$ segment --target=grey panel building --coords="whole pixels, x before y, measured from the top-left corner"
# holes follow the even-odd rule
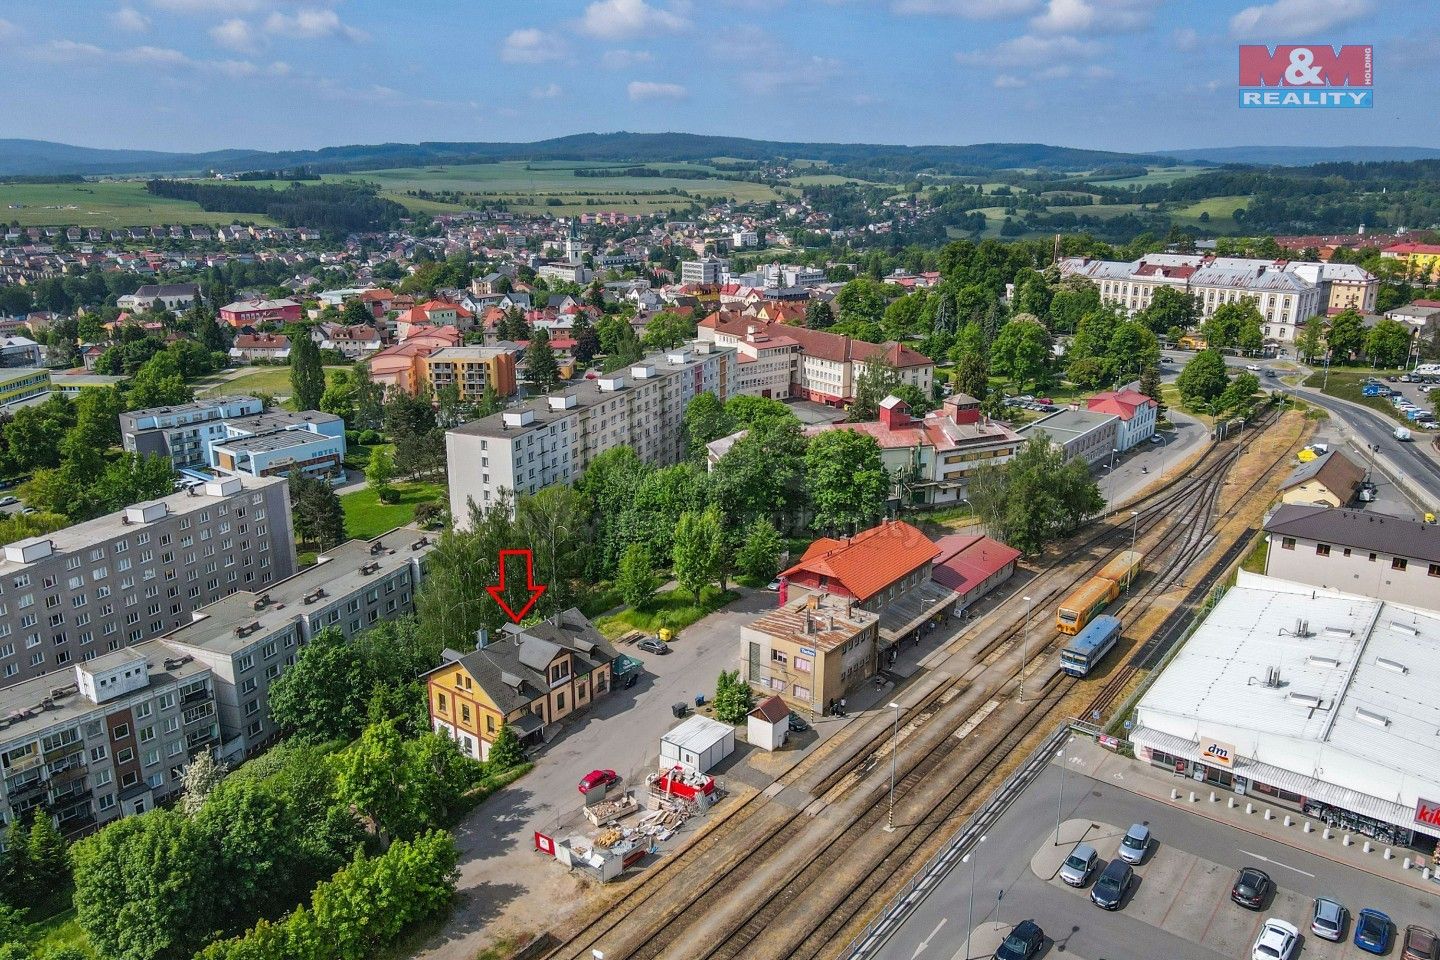
[[[263,414],[263,403],[257,398],[246,396],[224,396],[171,407],[148,408],[119,414],[119,421],[125,451],[144,455],[159,454],[169,457],[176,469],[205,466],[208,441],[227,437],[225,420]]]
[[[1109,459],[1117,449],[1120,418],[1115,414],[1084,410],[1061,410],[1019,427],[1018,433],[1027,439],[1036,436],[1045,436],[1064,450],[1067,459],[1081,458],[1090,467]]]
[[[121,816],[150,809],[181,789],[184,769],[199,752],[212,749],[219,741],[212,677],[208,667],[159,641],[103,655],[65,671],[29,680],[0,691],[0,771],[4,788],[0,795],[0,828],[48,812],[67,836],[81,835]]]
[[[60,530],[6,545],[0,564],[0,688],[154,638],[189,622],[192,612],[239,590],[259,590],[295,574],[296,561],[287,482],[277,478],[230,477]]]
[[[194,612],[194,621],[163,636],[162,642],[206,665],[214,674],[222,740],[221,755],[226,760],[244,759],[272,742],[278,731],[269,714],[269,686],[293,664],[300,648],[322,629],[335,628],[349,638],[366,629],[413,612],[425,557],[434,549],[435,535],[411,528],[399,528],[371,541],[349,541],[321,555],[313,566],[261,590],[244,590]]]

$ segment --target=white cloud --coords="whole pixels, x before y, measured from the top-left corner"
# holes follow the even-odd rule
[[[221,14],[219,15],[251,13],[264,7],[265,0],[148,0],[152,6],[174,13],[193,14]]]
[[[677,32],[689,27],[688,22],[681,16],[669,10],[652,6],[644,0],[598,0],[587,7],[578,27],[585,33],[601,39],[619,40],[661,32]]]
[[[501,60],[510,63],[540,63],[559,58],[563,54],[560,42],[555,38],[541,30],[534,28],[525,28],[513,31],[506,38],[501,49]]]
[[[1287,41],[1295,36],[1297,29],[1302,35],[1311,36],[1370,14],[1373,8],[1372,0],[1276,0],[1272,3],[1252,6],[1239,11],[1230,19],[1230,32],[1237,38],[1269,39],[1273,42]]]
[[[955,57],[960,64],[1006,68],[1027,67],[1040,67],[1078,58],[1088,58],[1100,52],[1101,47],[1097,42],[1081,40],[1070,36],[1038,37],[1027,34],[1007,40],[988,50],[956,52]]]
[[[601,58],[601,63],[605,68],[614,70],[625,69],[640,63],[648,63],[653,59],[649,51],[624,49],[612,49],[604,52]]]
[[[185,54],[175,49],[150,46],[142,46],[120,51],[116,54],[117,58],[126,62],[163,68],[192,67],[196,64]]]
[[[840,60],[816,56],[805,58],[788,58],[782,63],[770,65],[767,58],[760,58],[766,65],[743,72],[740,77],[741,84],[749,93],[768,94],[781,90],[801,91],[814,90],[823,86],[840,73],[842,65]]]
[[[1046,12],[1031,19],[1031,26],[1039,32],[1058,34],[1110,34],[1134,31],[1149,26],[1154,7],[1150,0],[1049,0]]]
[[[551,83],[543,87],[537,87],[532,90],[530,95],[534,99],[555,99],[561,97],[564,93],[563,89],[557,83]]]
[[[134,8],[129,6],[124,6],[110,15],[110,22],[118,29],[128,32],[144,32],[150,27],[150,19]]]
[[[1027,83],[1023,79],[1009,74],[1000,74],[995,77],[993,81],[993,86],[998,89],[1012,89],[1024,87]]]
[[[53,63],[76,63],[99,60],[106,56],[106,51],[95,45],[64,39],[53,41],[31,52],[35,59]]]
[[[893,0],[890,7],[894,13],[905,15],[934,15],[957,16],[969,19],[982,20],[1007,19],[1031,13],[1040,6],[1040,0]]]
[[[20,30],[13,22],[0,18],[0,43],[5,43],[19,36]]]
[[[1172,37],[1174,45],[1178,50],[1189,52],[1198,48],[1200,41],[1199,33],[1191,28],[1180,28],[1175,31]]]
[[[682,99],[688,95],[687,89],[681,84],[661,82],[633,81],[628,84],[627,91],[630,100],[637,101],[667,99]]]
[[[352,42],[360,42],[369,38],[364,32],[344,23],[334,10],[302,6],[294,15],[287,15],[278,11],[272,12],[265,21],[265,31],[275,35],[306,39],[317,39],[335,37]]]
[[[249,52],[262,45],[264,40],[248,21],[240,18],[231,18],[211,28],[209,34],[215,43],[223,47],[240,52]]]

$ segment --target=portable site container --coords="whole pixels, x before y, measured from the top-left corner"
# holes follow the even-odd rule
[[[700,773],[704,773],[735,750],[735,732],[732,726],[695,714],[664,735],[661,740],[661,762],[667,766],[680,765]]]

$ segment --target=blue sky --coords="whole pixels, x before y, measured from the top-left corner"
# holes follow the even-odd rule
[[[776,139],[922,143],[1024,141],[1123,150],[1254,144],[1378,144],[1440,146],[1434,92],[1440,76],[1440,3],[1423,0],[720,0],[8,0],[0,8],[0,53],[8,67],[8,92],[0,103],[0,135],[100,146],[192,150],[232,147],[298,148],[363,142],[437,140],[529,140],[584,131],[682,131]],[[1350,111],[1244,111],[1235,106],[1239,43],[1367,43],[1375,45],[1376,108]]]

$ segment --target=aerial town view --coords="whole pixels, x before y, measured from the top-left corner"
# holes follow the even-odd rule
[[[10,69],[0,130],[0,960],[1276,960],[1440,960],[1440,117],[1440,4],[1416,0],[160,0],[0,3],[0,52]]]

